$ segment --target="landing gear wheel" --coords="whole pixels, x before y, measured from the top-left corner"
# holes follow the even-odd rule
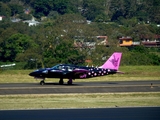
[[[41,80],[40,85],[44,85],[45,83],[46,82],[42,81]]]
[[[72,81],[68,81],[67,83],[68,85],[72,85]]]
[[[63,78],[60,78],[59,83],[61,85],[65,84],[64,83]]]
[[[67,85],[72,85],[72,78],[70,78],[67,83],[69,84]]]

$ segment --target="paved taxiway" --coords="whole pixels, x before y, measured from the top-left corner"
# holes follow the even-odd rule
[[[0,110],[0,120],[160,120],[160,107],[134,107],[132,108],[103,108],[85,109],[56,109],[30,110]]]
[[[60,85],[56,84],[58,83],[46,83],[46,84],[42,86],[37,83],[10,83],[0,84],[0,95],[13,94],[54,94],[73,93],[98,93],[117,92],[159,92],[160,90],[160,81],[120,81],[118,82],[76,82],[72,85],[66,85],[68,84]]]

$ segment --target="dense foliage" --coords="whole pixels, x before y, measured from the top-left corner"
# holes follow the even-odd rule
[[[136,42],[141,40],[141,35],[145,35],[151,37],[149,38],[154,39],[153,35],[160,34],[160,27],[157,27],[157,24],[160,24],[160,0],[0,0],[0,15],[4,17],[0,24],[0,60],[1,64],[16,62],[20,64],[20,68],[31,68],[50,67],[58,63],[82,64],[83,65],[90,64],[99,65],[103,63],[114,51],[118,51],[123,52],[122,65],[160,65],[160,48],[146,48],[142,46],[138,46],[134,48],[130,49],[123,47],[117,47],[117,37],[122,36],[131,36]],[[107,35],[108,37],[109,47],[103,46],[96,46],[94,50],[88,47],[79,48],[75,48],[74,43],[75,37],[83,37],[85,41],[96,42],[95,37],[101,35]],[[30,27],[22,22],[11,22],[10,18],[19,18],[23,20],[27,20],[32,18],[34,16],[39,22],[40,20],[41,24],[37,26],[30,26]],[[48,18],[41,22],[41,17],[45,16]],[[84,63],[88,59],[94,61],[91,63]],[[92,24],[87,24],[86,20],[90,20]],[[28,10],[29,13],[24,13]]]

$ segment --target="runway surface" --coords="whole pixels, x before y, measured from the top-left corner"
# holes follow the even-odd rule
[[[121,81],[119,82],[76,82],[72,85],[63,84],[65,85],[60,85],[56,83],[47,83],[44,85],[42,86],[38,84],[40,83],[10,83],[0,84],[0,95],[15,94],[54,94],[73,93],[98,93],[117,92],[160,92],[160,81]]]
[[[57,109],[31,110],[0,110],[0,120],[160,120],[160,107],[132,107],[130,108],[103,108],[85,109]]]

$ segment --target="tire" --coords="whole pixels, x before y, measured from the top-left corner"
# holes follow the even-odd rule
[[[42,81],[41,80],[40,85],[44,85],[45,83],[46,82]]]

